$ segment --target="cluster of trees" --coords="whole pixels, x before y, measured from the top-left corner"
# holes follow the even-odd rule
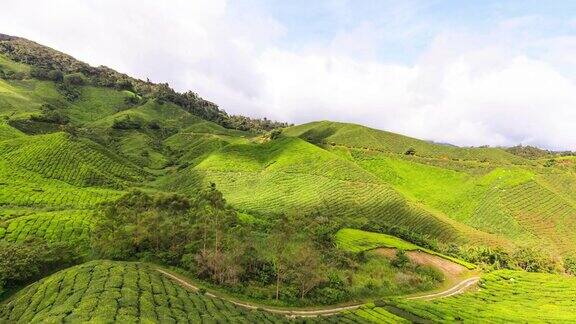
[[[565,268],[567,263],[563,263],[560,259],[555,258],[549,254],[542,250],[534,247],[520,247],[511,251],[500,248],[495,248],[482,246],[464,247],[461,248],[453,245],[445,252],[452,255],[476,264],[481,265],[490,269],[518,269],[530,272],[539,272],[556,273],[567,272]]]
[[[39,279],[57,270],[71,266],[81,261],[82,256],[71,243],[49,243],[39,238],[31,238],[23,242],[14,242],[0,241],[0,296],[8,290],[28,283]]]
[[[64,125],[69,123],[69,118],[52,104],[47,103],[42,105],[41,110],[41,114],[33,115],[29,118],[33,121],[51,123],[55,124]]]
[[[118,260],[146,260],[183,268],[203,279],[216,284],[226,286],[235,291],[245,293],[248,285],[267,287],[274,291],[273,296],[266,296],[290,302],[297,302],[305,298],[322,298],[324,302],[344,298],[345,288],[340,279],[328,276],[326,263],[315,237],[325,237],[323,225],[318,223],[307,228],[302,225],[304,221],[282,216],[263,232],[257,230],[251,225],[239,221],[235,210],[231,209],[215,186],[211,185],[191,198],[175,194],[148,194],[141,191],[133,191],[105,207],[93,231],[92,238],[93,249],[100,257]]]
[[[572,156],[576,155],[576,152],[566,151],[555,151],[547,150],[532,146],[517,145],[517,146],[512,147],[505,149],[510,153],[529,159],[541,159],[549,157],[562,156]]]

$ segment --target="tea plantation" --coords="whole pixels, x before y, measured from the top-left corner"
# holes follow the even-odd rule
[[[396,300],[394,305],[419,317],[437,322],[447,322],[462,321],[472,323],[484,322],[507,323],[520,321],[531,323],[567,323],[576,321],[576,297],[574,293],[576,286],[576,278],[557,275],[503,270],[486,274],[482,279],[477,290],[456,296],[429,301]]]
[[[576,322],[576,230],[576,159],[573,152],[550,152],[534,148],[464,147],[435,143],[353,124],[325,121],[296,125],[229,115],[194,92],[177,93],[167,85],[138,80],[104,67],[92,67],[65,54],[24,39],[0,34],[0,323],[109,322],[255,323],[316,322],[348,323],[445,322]],[[406,294],[426,295],[450,285],[434,266],[387,258],[371,250],[383,247],[431,254],[483,274],[479,285],[450,296],[426,301],[405,299]],[[192,292],[156,270],[153,264],[176,268],[194,282],[225,298]],[[293,317],[262,309],[334,309],[335,314],[316,317]],[[251,309],[233,304],[233,300],[262,307]],[[356,310],[342,310],[340,305],[360,305]]]
[[[188,291],[150,266],[136,263],[105,261],[92,261],[57,273],[23,289],[0,306],[0,320],[15,323],[74,322],[173,323],[277,323],[300,322],[312,323],[316,322],[331,323],[363,323],[388,321],[405,322],[401,319],[385,311],[366,306],[359,310],[331,316],[295,319],[261,310],[254,310],[238,306],[218,298]]]

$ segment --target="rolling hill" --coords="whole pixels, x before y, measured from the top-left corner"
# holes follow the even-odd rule
[[[542,310],[558,311],[552,320],[570,320],[574,299],[566,294],[574,282],[557,274],[529,274],[518,269],[540,272],[547,267],[531,264],[535,250],[553,264],[546,270],[574,274],[570,267],[576,250],[576,157],[540,150],[533,156],[520,149],[485,147],[462,147],[440,144],[353,124],[322,121],[295,126],[229,115],[192,92],[180,94],[165,85],[137,80],[104,67],[95,68],[59,52],[21,38],[0,36],[0,244],[23,243],[34,237],[50,243],[71,243],[80,247],[83,264],[67,269],[50,269],[40,281],[12,287],[14,295],[0,302],[0,321],[15,322],[93,321],[152,322],[286,322],[294,319],[260,310],[248,310],[223,299],[190,292],[143,263],[98,260],[93,247],[94,233],[107,215],[122,209],[137,210],[137,224],[122,223],[126,218],[114,218],[112,229],[123,229],[133,244],[144,242],[155,233],[172,233],[190,225],[187,235],[158,239],[149,245],[171,247],[161,254],[173,268],[187,266],[187,272],[234,296],[278,306],[373,302],[376,291],[394,291],[395,285],[437,289],[442,277],[435,270],[415,264],[403,269],[370,251],[383,247],[422,251],[479,271],[510,268],[484,274],[480,290],[436,301],[409,301],[396,295],[385,296],[386,306],[369,303],[355,310],[312,320],[350,323],[403,321],[395,315],[409,313],[408,320],[457,321],[482,321],[489,318],[485,306],[497,321],[513,321],[523,314],[505,309],[523,307],[527,320],[543,321]],[[255,257],[241,264],[253,278],[220,285],[206,279],[208,270],[189,265],[207,255],[183,253],[201,246],[213,235],[216,257],[226,246],[232,251],[226,263],[247,255]],[[273,255],[283,248],[282,252],[302,261],[292,268],[316,266],[322,277],[305,278],[304,282],[318,280],[316,290],[293,285],[278,293],[281,280],[292,281],[298,271],[281,276],[281,260]],[[130,261],[143,260],[164,263],[140,245]],[[159,223],[166,214],[174,221],[182,209],[193,208],[181,223]],[[170,244],[203,232],[183,248]],[[202,198],[208,189],[210,203],[223,205],[214,212]],[[355,283],[354,294],[344,296],[339,288]],[[297,218],[295,229],[280,227]],[[135,192],[144,199],[144,204],[128,194]],[[141,223],[150,225],[153,230],[140,230]],[[317,299],[304,298],[311,291]],[[220,222],[221,215],[230,217]]]

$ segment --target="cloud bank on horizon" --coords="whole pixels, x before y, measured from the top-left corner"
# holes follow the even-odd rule
[[[22,0],[2,4],[0,15],[0,32],[24,37],[61,50],[93,65],[106,65],[134,76],[169,83],[178,90],[190,89],[215,102],[230,113],[299,123],[325,119],[353,122],[421,138],[460,145],[534,145],[557,150],[576,150],[576,3],[568,1],[399,1],[356,1],[338,0],[316,1],[212,0],[163,2],[148,0],[62,0],[46,1]]]

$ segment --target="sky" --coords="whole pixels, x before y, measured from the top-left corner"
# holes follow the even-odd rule
[[[0,33],[21,36],[62,51],[93,65],[105,65],[138,78],[168,83],[178,91],[192,90],[231,113],[297,123],[324,120],[351,122],[429,140],[465,146],[489,145],[493,146],[532,145],[555,150],[576,150],[576,1],[534,0],[510,1],[330,0],[307,1],[301,0],[178,0],[164,1],[142,0],[20,0],[3,3],[0,13]]]

